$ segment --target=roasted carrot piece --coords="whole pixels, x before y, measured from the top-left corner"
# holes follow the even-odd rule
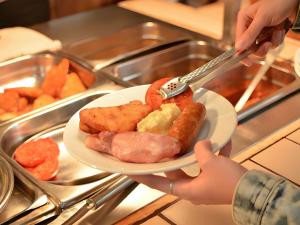
[[[36,98],[43,94],[43,92],[41,88],[35,87],[18,87],[14,88],[9,88],[5,89],[5,92],[9,92],[13,91],[17,92],[20,96],[30,98]]]
[[[62,89],[60,94],[60,98],[65,98],[84,91],[87,89],[85,87],[76,73],[71,73],[67,75],[67,78],[65,84]]]
[[[48,71],[46,75],[42,84],[42,88],[43,92],[54,97],[54,98],[59,97],[61,90],[63,87],[66,81],[66,77],[68,73],[69,67],[69,62],[67,59],[63,59],[57,66],[55,66]]]
[[[10,92],[0,93],[0,108],[1,108],[7,112],[17,112],[19,108],[19,101],[20,97],[18,93],[13,91],[14,92]]]
[[[44,94],[38,97],[38,98],[34,100],[33,105],[33,109],[36,109],[47,105],[52,103],[56,101],[51,95]]]

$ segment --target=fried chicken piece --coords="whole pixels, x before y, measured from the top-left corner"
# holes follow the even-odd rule
[[[19,87],[15,88],[9,88],[5,89],[5,92],[9,92],[13,91],[17,92],[20,96],[30,98],[36,98],[43,94],[43,93],[42,89],[35,87]]]
[[[66,81],[68,72],[69,70],[69,62],[67,59],[63,59],[58,65],[51,68],[47,73],[42,84],[42,88],[43,92],[55,98],[59,96],[64,85]]]
[[[35,109],[45,106],[54,102],[55,102],[55,99],[50,95],[44,94],[42,95],[36,99],[35,100],[33,103],[33,109]]]
[[[83,84],[80,79],[77,75],[76,73],[71,73],[67,75],[65,84],[64,85],[60,93],[60,98],[64,98],[77,94],[86,90],[85,86]]]
[[[80,127],[82,128],[83,125],[99,132],[103,131],[120,132],[132,131],[136,130],[137,124],[139,121],[149,114],[152,110],[151,106],[144,104],[140,102],[135,101],[128,104],[118,106],[110,107],[101,107],[86,109],[80,111],[80,123],[82,123]]]
[[[96,129],[94,129],[90,127],[81,120],[80,119],[79,127],[81,130],[87,133],[93,134],[97,134],[100,132]]]

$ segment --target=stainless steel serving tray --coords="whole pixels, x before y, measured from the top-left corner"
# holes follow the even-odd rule
[[[152,22],[148,22],[125,28],[119,31],[103,37],[93,37],[70,44],[71,45],[64,46],[63,51],[78,58],[82,59],[97,69],[99,69],[112,63],[146,51],[161,46],[168,44],[175,43],[179,41],[188,40],[192,38],[184,32],[175,29],[170,27]]]
[[[7,202],[8,202],[13,191],[14,183],[14,178],[12,169],[10,165],[4,158],[0,156],[0,199],[0,213],[5,209]]]
[[[94,169],[79,162],[70,155],[68,153],[62,141],[63,130],[66,123],[73,114],[89,102],[110,92],[108,91],[87,91],[86,93],[57,105],[46,109],[17,121],[11,122],[0,128],[0,141],[1,153],[8,157],[10,162],[17,171],[29,180],[38,186],[49,196],[57,202],[57,211],[67,208],[85,199],[99,189],[106,181],[116,175]],[[58,175],[51,181],[39,181],[32,176],[12,158],[16,147],[28,140],[41,138],[45,137],[52,137],[58,144],[60,149],[59,162],[60,165]]]
[[[10,197],[8,201],[6,206],[0,214],[0,224],[16,222],[18,224],[16,221],[21,220],[25,222],[25,223],[33,220],[31,212],[35,210],[39,210],[39,213],[34,220],[37,221],[48,218],[48,216],[56,214],[55,206],[55,202],[52,202],[46,194],[40,187],[24,177],[18,170],[16,170],[13,164],[9,163],[13,168],[12,169],[14,173],[12,175],[14,178],[14,186]],[[11,161],[4,152],[0,151],[0,155],[5,161],[7,163]]]
[[[20,57],[15,59],[0,63],[0,93],[6,88],[17,87],[35,87],[40,86],[46,73],[51,67],[59,62],[63,57],[56,53],[45,52],[42,53]],[[86,73],[91,76],[95,76],[91,69],[69,59],[70,63],[70,70],[79,73]],[[19,116],[9,120],[4,121],[0,121],[0,126],[4,126],[6,123],[20,119],[30,115],[33,113],[46,109],[65,100],[59,100],[57,102],[41,108]],[[96,76],[96,79],[94,83],[90,88],[101,88],[101,85],[106,85],[113,82],[99,76]]]
[[[144,56],[122,63],[115,64],[104,69],[102,71],[109,76],[123,80],[128,82],[132,85],[148,84],[160,78],[171,76],[181,76],[197,68],[223,52],[223,48],[201,41],[190,41]],[[240,120],[249,116],[255,112],[281,99],[295,91],[300,89],[300,84],[298,76],[292,70],[288,70],[279,66],[275,65],[271,67],[255,90],[243,111],[238,114]],[[253,66],[249,67],[239,64],[225,72],[220,76],[204,85],[204,87],[214,91],[224,96],[234,105],[242,95],[261,65],[261,62],[257,61]],[[191,85],[192,89],[197,90],[199,86],[197,82]]]

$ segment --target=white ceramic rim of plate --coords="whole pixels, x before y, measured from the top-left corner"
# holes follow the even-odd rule
[[[131,175],[137,175],[159,173],[178,169],[192,164],[196,162],[196,158],[192,150],[182,156],[170,161],[154,163],[134,163],[124,162],[106,154],[95,151],[88,148],[84,145],[84,137],[87,135],[79,129],[79,111],[85,108],[115,106],[127,103],[132,100],[139,100],[144,101],[146,91],[149,85],[142,85],[119,90],[103,96],[87,104],[75,113],[68,122],[65,128],[63,136],[63,140],[67,150],[74,158],[87,165],[100,170],[113,173],[119,173]],[[194,100],[202,103],[206,106],[207,114],[203,127],[200,132],[198,139],[210,139],[212,143],[212,151],[215,152],[224,146],[230,139],[237,125],[237,116],[233,106],[227,99],[212,91],[202,88],[201,88],[194,92]],[[219,123],[229,122],[229,126],[226,126]],[[125,99],[120,97],[126,95],[131,97]],[[143,95],[139,96],[135,93],[144,93]],[[216,127],[206,127],[213,125]],[[210,121],[216,121],[215,123]]]

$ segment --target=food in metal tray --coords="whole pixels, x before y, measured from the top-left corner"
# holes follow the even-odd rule
[[[74,95],[84,91],[95,81],[94,77],[88,75],[77,71],[70,71],[70,62],[66,59],[62,59],[59,64],[54,66],[47,72],[43,81],[40,87],[24,87],[6,88],[3,93],[0,93],[0,120],[7,120],[23,114],[35,109],[45,106],[54,102],[61,99]]]
[[[21,165],[30,173],[35,177],[40,180],[50,180],[55,176],[58,171],[59,167],[58,159],[59,155],[59,148],[57,144],[53,139],[49,138],[40,138],[42,139],[28,141],[22,144],[17,148],[14,154],[14,159]]]
[[[180,113],[174,113],[177,109],[166,111],[173,115],[164,116],[165,112],[160,114],[159,111],[173,104],[165,104],[156,97],[152,99],[155,104],[154,108],[160,108],[152,113],[153,108],[152,105],[138,103],[144,107],[148,106],[151,110],[143,114],[138,113],[139,117],[135,117],[135,120],[131,120],[130,127],[126,123],[128,115],[136,115],[134,104],[131,103],[119,106],[109,107],[101,107],[81,110],[80,115],[80,129],[87,131],[81,127],[88,121],[88,126],[92,126],[92,128],[95,133],[86,137],[85,142],[86,146],[97,151],[110,154],[123,161],[138,163],[149,163],[165,161],[185,153],[189,148],[198,134],[203,123],[206,113],[205,106],[200,103],[190,102],[190,94],[183,93],[184,99],[179,95],[173,98],[172,102],[179,103],[177,108]],[[142,127],[151,127],[150,130],[142,130],[147,132],[139,132],[139,124],[146,123],[142,121],[150,121],[158,116],[163,116],[162,120],[169,120],[164,124],[171,124],[166,132],[161,127],[161,123],[156,123],[148,125],[142,125]],[[168,80],[164,79],[155,82],[149,87],[147,93],[156,93],[152,90],[159,89],[161,85]],[[113,124],[110,126],[103,126],[103,123],[108,124]],[[176,98],[181,98],[178,102]],[[85,116],[88,115],[89,121]],[[183,99],[188,100],[185,103]],[[183,108],[180,111],[179,107]],[[157,121],[162,121],[156,118]]]

